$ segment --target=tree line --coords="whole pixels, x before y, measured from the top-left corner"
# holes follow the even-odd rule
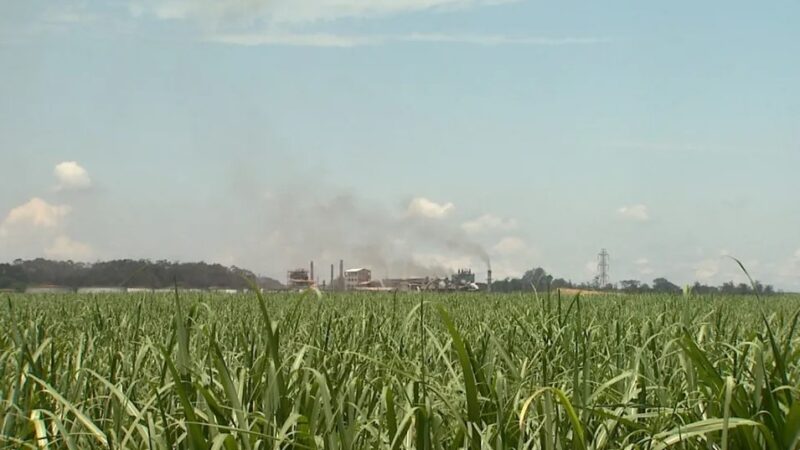
[[[9,264],[0,264],[0,289],[8,289],[21,291],[30,286],[53,285],[74,288],[92,286],[115,287],[139,287],[155,289],[172,287],[177,283],[178,287],[204,289],[215,287],[227,289],[244,289],[248,287],[245,279],[255,280],[262,287],[268,289],[276,289],[281,287],[281,283],[268,277],[258,277],[251,271],[234,266],[228,267],[218,264],[209,264],[202,262],[185,263],[162,260],[156,261],[127,259],[93,263],[85,263],[69,261],[53,261],[40,258],[32,260],[17,260]]]
[[[544,291],[567,288],[587,290],[596,290],[614,292],[637,293],[682,293],[684,289],[663,277],[655,278],[651,284],[637,280],[624,280],[616,284],[601,286],[595,281],[590,283],[577,283],[550,275],[543,268],[537,267],[525,272],[522,277],[497,280],[492,283],[492,292]],[[774,286],[757,281],[752,285],[744,283],[735,284],[731,281],[718,286],[711,286],[696,282],[689,287],[693,293],[702,295],[707,294],[740,294],[744,295],[757,293],[761,295],[770,295],[776,293]]]
[[[206,289],[210,288],[243,289],[248,287],[245,279],[256,280],[260,287],[267,289],[279,289],[283,287],[279,281],[266,277],[258,277],[251,271],[233,266],[229,267],[201,262],[182,263],[163,260],[156,261],[127,259],[93,263],[84,263],[69,261],[53,261],[40,258],[32,260],[17,260],[9,264],[0,264],[0,289],[22,291],[29,286],[54,285],[74,288],[92,286],[115,287],[141,287],[154,289],[167,288],[177,285],[183,288]],[[633,293],[680,293],[684,289],[662,277],[654,279],[651,284],[637,280],[624,280],[616,284],[600,286],[596,283],[577,283],[550,275],[542,268],[538,267],[526,271],[521,277],[496,280],[492,283],[492,292],[546,291],[563,288]],[[710,286],[697,282],[689,288],[696,294],[751,294],[768,295],[776,293],[773,286],[756,281],[753,286],[743,283],[726,282],[719,286]]]

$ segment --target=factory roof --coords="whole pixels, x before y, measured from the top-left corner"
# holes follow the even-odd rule
[[[362,268],[352,268],[354,269],[349,269],[345,270],[345,273],[359,272],[361,271],[368,270],[370,269]]]

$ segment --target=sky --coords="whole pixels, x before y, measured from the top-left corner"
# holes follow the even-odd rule
[[[91,262],[119,258],[217,261],[283,280],[286,270],[315,260],[325,280],[329,265],[345,258],[347,267],[368,266],[379,276],[425,276],[472,266],[482,280],[489,257],[497,277],[517,276],[535,266],[572,281],[591,281],[602,247],[611,253],[611,280],[668,278],[676,283],[745,281],[730,255],[742,260],[754,277],[784,290],[800,290],[800,2],[551,2],[516,0],[178,0],[49,1],[0,2],[0,261],[40,257]]]

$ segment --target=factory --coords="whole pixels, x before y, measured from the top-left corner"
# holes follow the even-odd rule
[[[129,290],[124,287],[93,286],[87,287],[80,287],[76,290],[78,294],[104,294],[121,293],[125,293]]]
[[[372,281],[371,272],[369,269],[363,268],[356,268],[352,269],[345,270],[345,290],[353,290],[358,287],[369,283]]]
[[[323,290],[330,291],[344,291],[374,289],[383,287],[380,283],[372,280],[372,273],[370,269],[364,268],[354,268],[345,270],[344,265],[344,260],[339,260],[339,267],[338,276],[335,276],[335,264],[330,264],[330,276],[329,280],[320,280],[319,276],[315,276],[314,265],[314,261],[310,261],[308,269],[304,268],[299,268],[287,271],[287,277],[286,288],[290,290],[303,290],[312,287]]]
[[[314,285],[313,274],[313,262],[312,262],[310,271],[303,268],[299,268],[287,271],[287,279],[286,286],[290,289],[305,289]]]
[[[290,290],[303,290],[312,287],[325,290],[334,291],[343,291],[348,289],[344,267],[344,260],[339,260],[339,276],[334,278],[334,263],[330,267],[330,281],[323,280],[320,284],[319,276],[315,276],[314,261],[310,261],[308,269],[304,268],[298,268],[287,271],[287,275],[286,288]],[[360,276],[363,279],[365,275],[361,273],[353,273],[354,279],[356,283]],[[366,276],[368,282],[371,275],[368,270]]]
[[[424,290],[431,282],[431,277],[413,277],[411,278],[388,278],[383,280],[383,285],[393,290],[396,290],[401,292],[418,291]]]
[[[451,283],[456,287],[467,287],[475,285],[475,274],[469,269],[459,269],[450,279]]]
[[[71,293],[75,292],[73,288],[65,286],[51,285],[41,285],[37,286],[31,286],[25,289],[25,294],[60,294]]]
[[[299,268],[287,271],[287,280],[286,287],[290,290],[303,290],[312,287],[322,290],[334,292],[349,291],[399,291],[403,292],[416,291],[491,291],[492,271],[488,270],[486,283],[477,283],[475,273],[469,268],[460,269],[454,274],[449,277],[421,277],[373,279],[371,270],[363,267],[344,269],[344,260],[339,260],[338,276],[335,276],[335,265],[331,263],[329,280],[320,281],[319,276],[315,277],[314,262],[311,261],[308,268]]]

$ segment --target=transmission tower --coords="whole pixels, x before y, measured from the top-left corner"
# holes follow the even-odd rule
[[[605,287],[609,282],[609,262],[610,256],[606,249],[602,249],[598,256],[597,277],[600,287]]]

